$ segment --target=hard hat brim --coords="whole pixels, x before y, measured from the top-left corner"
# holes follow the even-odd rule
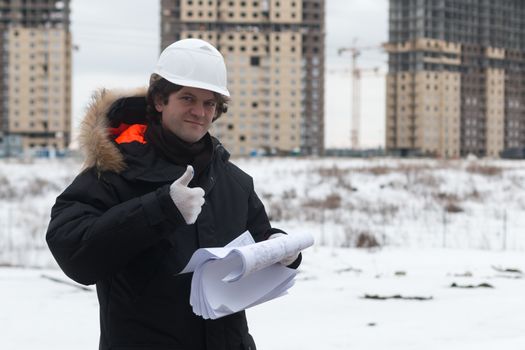
[[[186,78],[181,78],[173,76],[166,72],[160,69],[156,69],[155,72],[157,74],[174,84],[182,86],[198,88],[207,90],[215,92],[227,97],[230,97],[230,92],[226,89],[222,89],[215,85],[205,83],[200,81],[190,80]]]

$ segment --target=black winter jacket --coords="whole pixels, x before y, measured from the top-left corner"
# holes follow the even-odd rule
[[[100,308],[100,349],[167,350],[212,350],[255,349],[255,345],[249,333],[245,313],[241,312],[215,320],[205,320],[193,313],[189,302],[191,274],[178,275],[196,249],[203,247],[224,246],[246,230],[250,231],[256,241],[267,239],[272,230],[263,205],[254,191],[252,179],[229,161],[229,154],[215,138],[211,163],[198,185],[205,190],[205,203],[195,225],[187,225],[169,195],[169,185],[183,174],[185,167],[175,165],[158,157],[151,145],[137,142],[117,144],[109,136],[108,127],[118,128],[126,115],[126,107],[131,111],[137,99],[126,100],[117,95],[104,91],[95,97],[83,124],[82,135],[87,154],[87,167],[57,199],[53,208],[46,238],[51,251],[60,266],[69,277],[82,284],[96,284]],[[300,259],[293,266],[299,265]]]

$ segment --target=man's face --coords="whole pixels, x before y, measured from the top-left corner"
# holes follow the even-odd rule
[[[165,129],[169,130],[185,142],[194,143],[200,140],[206,133],[210,127],[214,116],[215,116],[217,104],[214,93],[211,91],[197,88],[187,87],[183,87],[182,89],[170,95],[166,105],[160,100],[156,102],[155,106],[158,112],[162,114],[161,124]]]

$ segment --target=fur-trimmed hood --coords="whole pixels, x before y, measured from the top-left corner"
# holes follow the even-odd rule
[[[118,101],[122,101],[128,98],[137,98],[144,97],[143,104],[144,110],[145,104],[146,88],[124,91],[115,91],[102,89],[95,92],[87,108],[86,114],[80,126],[79,140],[80,148],[85,155],[84,169],[96,167],[98,172],[109,171],[120,173],[126,168],[124,157],[113,141],[111,133],[111,128],[118,128],[121,121],[115,119],[115,115],[120,107]],[[145,109],[138,117],[145,123]]]

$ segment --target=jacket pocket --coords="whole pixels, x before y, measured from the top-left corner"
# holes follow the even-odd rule
[[[148,249],[128,264],[128,265],[120,274],[122,278],[122,283],[126,285],[130,296],[131,300],[135,300],[139,297],[143,295],[146,288],[157,274],[168,249],[166,244],[160,243]]]

